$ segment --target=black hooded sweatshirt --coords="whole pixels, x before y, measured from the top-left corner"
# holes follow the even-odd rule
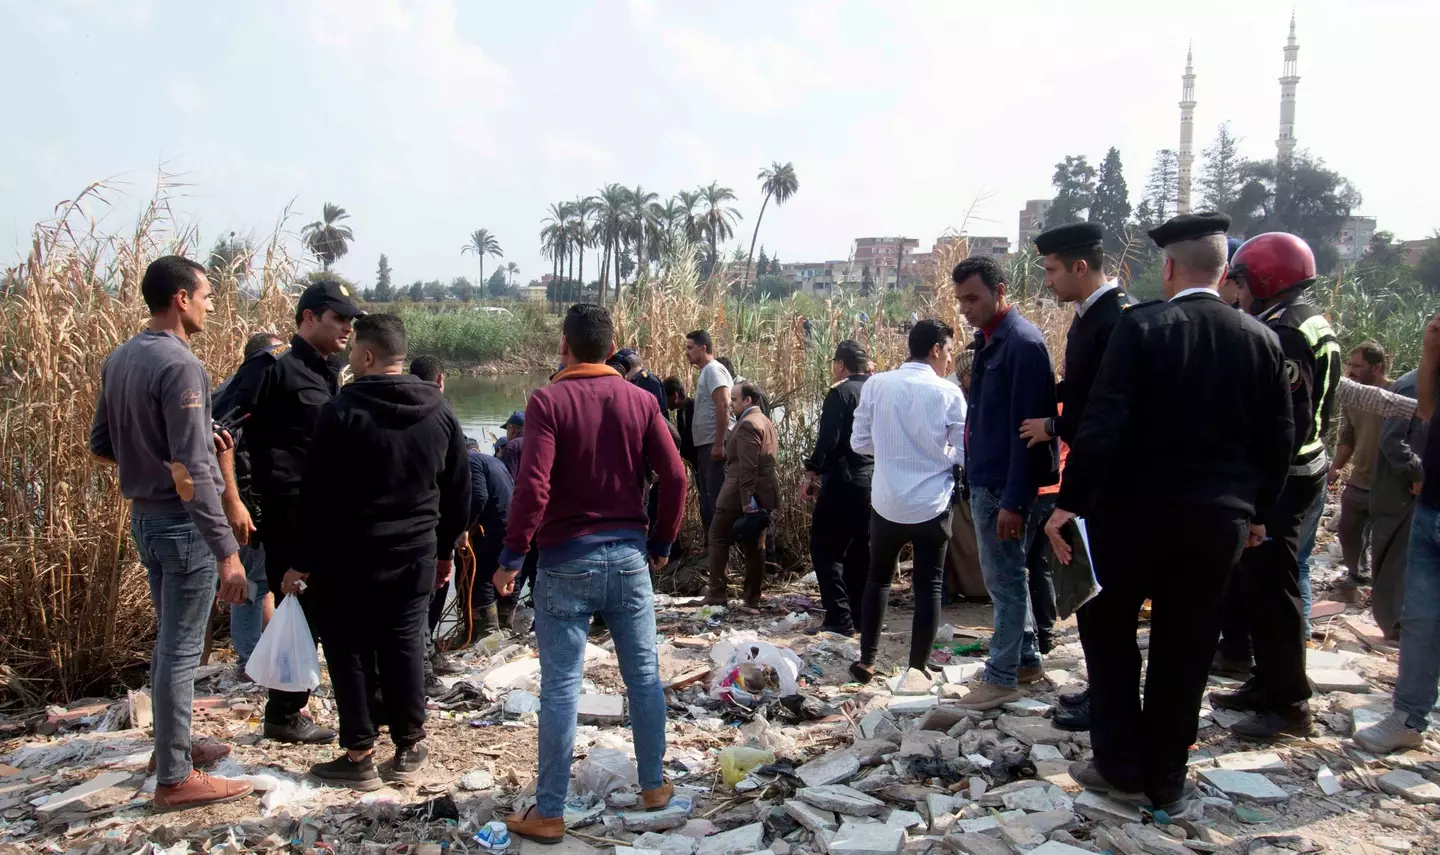
[[[469,516],[470,474],[463,432],[438,386],[407,374],[364,376],[345,386],[321,409],[307,455],[301,486],[301,527],[306,543],[297,571],[326,575],[359,574],[374,578],[389,576],[428,556],[450,561]]]

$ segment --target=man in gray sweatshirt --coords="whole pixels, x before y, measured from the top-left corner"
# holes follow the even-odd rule
[[[161,811],[236,800],[252,792],[249,782],[208,776],[193,766],[215,761],[229,753],[228,745],[191,743],[191,715],[195,674],[203,649],[206,625],[214,599],[242,603],[248,593],[235,532],[248,532],[248,516],[233,528],[221,503],[225,487],[210,408],[210,379],[188,344],[191,336],[203,330],[208,313],[213,309],[211,288],[201,265],[176,255],[151,262],[140,286],[151,316],[148,326],[114,351],[102,367],[102,387],[90,436],[91,452],[118,465],[121,493],[132,501],[131,532],[147,574],[159,628],[151,666],[156,747],[152,760],[158,778],[153,803]],[[234,452],[231,446],[222,453],[228,465]]]

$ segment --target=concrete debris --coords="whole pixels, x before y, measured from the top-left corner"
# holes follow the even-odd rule
[[[621,695],[598,694],[582,694],[577,700],[577,721],[581,724],[604,726],[614,726],[623,724],[625,719],[625,700]]]
[[[807,763],[796,770],[796,775],[809,787],[816,787],[845,782],[854,776],[861,768],[859,759],[849,750],[836,750]]]
[[[1087,790],[1080,793],[1074,800],[1074,809],[1082,816],[1095,822],[1122,823],[1140,823],[1142,818],[1139,808],[1134,804],[1113,799],[1094,791]]]
[[[996,723],[997,730],[1018,740],[1028,747],[1037,743],[1054,745],[1068,741],[1077,736],[1077,734],[1061,730],[1051,725],[1048,719],[1020,716],[1009,714],[1000,716]]]
[[[894,682],[893,691],[896,695],[922,695],[929,694],[933,687],[933,680],[927,672],[914,668],[910,668]]]
[[[1323,669],[1307,668],[1306,675],[1314,684],[1317,690],[1321,692],[1336,692],[1367,693],[1372,690],[1364,677],[1354,671],[1339,669]]]
[[[893,827],[908,829],[924,826],[926,823],[923,817],[917,812],[904,810],[896,808],[890,811],[884,823]]]
[[[947,732],[957,724],[966,720],[977,721],[982,718],[982,714],[951,705],[941,704],[930,709],[922,715],[917,726],[921,730]]]
[[[1243,771],[1265,773],[1286,773],[1289,769],[1277,754],[1269,752],[1238,752],[1221,755],[1215,758],[1216,764],[1222,769],[1234,771]]]
[[[1021,699],[1005,703],[1002,707],[1006,711],[1020,716],[1043,717],[1053,709],[1053,705],[1029,698],[1021,698]]]
[[[744,855],[764,849],[765,826],[757,822],[702,838],[696,850],[696,855]]]
[[[812,832],[817,834],[823,831],[836,831],[841,823],[833,812],[820,809],[807,802],[796,799],[786,801],[785,809],[789,816],[802,826]]]
[[[958,740],[943,733],[931,730],[919,730],[905,735],[902,740],[898,752],[901,757],[915,757],[944,760],[956,760],[960,755],[960,745]]]
[[[621,814],[624,830],[634,832],[655,832],[669,830],[683,826],[689,819],[691,804],[675,798],[667,808],[655,811],[628,811]]]
[[[914,696],[897,696],[890,699],[887,707],[890,712],[899,715],[918,715],[938,705],[938,698],[931,696],[918,697]]]
[[[843,785],[826,785],[801,789],[796,792],[796,798],[820,809],[850,816],[863,816],[878,817],[890,811],[885,802]]]
[[[1429,804],[1440,802],[1440,786],[1411,771],[1401,769],[1397,769],[1380,776],[1376,782],[1384,792],[1402,797],[1408,801],[1417,804]]]
[[[1015,855],[1010,846],[995,837],[980,833],[964,833],[947,837],[946,842],[962,855]]]
[[[829,855],[897,855],[903,850],[906,838],[904,830],[877,823],[847,826],[828,842],[827,849]]]
[[[1131,823],[1124,826],[1124,830],[1127,836],[1137,844],[1142,850],[1150,855],[1191,855],[1191,851],[1176,839],[1157,830],[1155,826],[1142,825],[1137,823]]]
[[[1233,771],[1223,770],[1203,770],[1199,773],[1202,780],[1234,799],[1259,804],[1275,804],[1288,800],[1290,795],[1263,775],[1251,772]]]
[[[1087,850],[1055,841],[1048,841],[1030,851],[1030,855],[1079,855],[1088,851]]]
[[[860,719],[859,725],[862,736],[868,740],[879,739],[884,741],[892,738],[899,740],[901,733],[900,729],[896,726],[893,716],[885,710],[879,709],[873,709]]]

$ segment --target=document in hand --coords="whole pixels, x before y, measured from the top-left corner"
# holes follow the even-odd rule
[[[1062,564],[1052,550],[1049,561],[1055,593],[1057,613],[1064,620],[1101,591],[1093,567],[1093,561],[1084,519],[1076,518],[1065,523],[1060,530],[1061,535],[1071,547],[1072,557],[1069,564]]]

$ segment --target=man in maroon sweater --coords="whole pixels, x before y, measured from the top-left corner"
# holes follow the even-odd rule
[[[564,837],[563,814],[573,758],[577,700],[583,673],[583,658],[591,615],[599,611],[611,633],[626,686],[644,808],[652,811],[667,806],[674,787],[662,779],[666,710],[658,666],[651,572],[664,566],[681,524],[686,486],[683,465],[654,395],[631,384],[605,363],[614,350],[612,321],[605,308],[585,304],[571,306],[564,322],[561,349],[564,368],[530,397],[525,413],[526,445],[516,482],[499,570],[493,575],[497,594],[508,595],[534,536],[540,552],[535,587],[535,628],[541,663],[540,745],[536,805],[506,819],[511,833],[549,844]],[[656,472],[660,505],[652,539],[647,542],[646,463]]]

